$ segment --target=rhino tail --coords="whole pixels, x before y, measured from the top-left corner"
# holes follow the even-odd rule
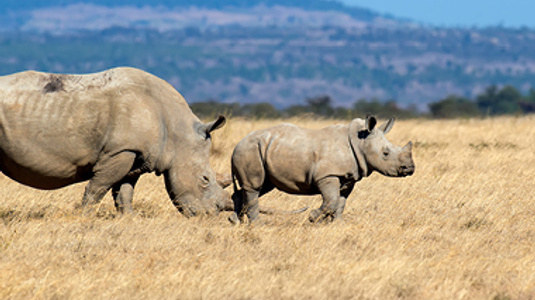
[[[232,169],[231,176],[233,187],[234,194],[236,194],[238,191],[237,185],[237,181],[235,173],[235,171],[234,166]]]
[[[308,206],[296,210],[286,211],[269,208],[263,207],[259,207],[260,213],[270,215],[280,214],[284,215],[293,214],[298,214],[304,212],[310,208]]]
[[[240,208],[242,206],[242,202],[241,195],[240,191],[238,189],[236,173],[236,170],[234,166],[232,166],[231,173],[231,179],[233,187],[233,193],[231,197],[233,204],[231,211],[238,211],[236,210],[236,206],[237,204]]]

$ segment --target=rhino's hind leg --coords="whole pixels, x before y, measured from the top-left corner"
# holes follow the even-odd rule
[[[244,216],[247,215],[250,223],[258,221],[259,210],[258,197],[273,189],[273,185],[266,178],[266,172],[264,168],[264,163],[260,155],[257,155],[259,145],[253,144],[248,148],[242,149],[243,151],[235,151],[232,158],[233,177],[235,176],[241,188],[238,192],[237,190],[233,196],[235,212],[229,220],[233,223],[244,222]],[[248,155],[253,152],[256,155]]]
[[[134,152],[121,152],[98,163],[95,166],[93,170],[94,174],[85,189],[81,207],[86,211],[87,211],[90,205],[98,203],[112,186],[121,181],[130,171],[134,163],[136,156]]]
[[[345,205],[345,198],[340,196],[340,180],[336,177],[328,177],[321,180],[317,183],[318,189],[320,190],[323,200],[322,204],[319,209],[312,210],[309,216],[309,222],[316,222],[325,220],[332,221],[341,214]]]
[[[117,211],[121,213],[133,213],[132,202],[135,184],[136,184],[140,176],[132,176],[130,177],[126,177],[121,181],[112,186],[112,193]]]
[[[249,191],[242,189],[235,193],[232,197],[234,202],[234,206],[235,212],[228,218],[231,223],[236,225],[245,222],[245,215],[247,215],[250,223],[255,222],[258,218],[260,210],[259,207],[259,200],[258,202],[259,192],[257,191]]]
[[[259,192],[257,191],[251,191],[243,190],[243,208],[240,214],[240,218],[243,222],[243,214],[246,213],[250,223],[251,223],[255,222],[258,218],[259,214],[259,202],[258,200],[259,196]]]
[[[236,192],[232,196],[232,200],[233,198],[235,212],[229,217],[229,221],[233,224],[237,224],[245,222],[245,214],[248,218],[251,223],[252,223],[258,219],[260,211],[259,202],[259,197],[273,190],[276,187],[268,180],[266,180],[263,185],[260,189],[260,191],[254,191],[256,190],[248,191],[242,189]]]

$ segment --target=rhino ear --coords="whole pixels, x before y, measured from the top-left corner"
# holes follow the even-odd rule
[[[226,122],[226,118],[222,115],[219,115],[217,119],[213,121],[202,125],[202,130],[206,132],[207,133],[209,133],[224,126]]]
[[[369,114],[367,114],[365,124],[365,129],[371,132],[375,127],[377,123],[377,119],[373,116]]]
[[[386,134],[391,130],[393,126],[395,121],[395,117],[392,117],[386,122],[382,124],[379,128],[385,134]]]

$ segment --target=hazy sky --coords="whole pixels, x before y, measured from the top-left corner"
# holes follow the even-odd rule
[[[462,26],[470,26],[475,25],[479,27],[495,25],[501,24],[510,27],[517,27],[526,26],[535,28],[535,1],[531,0],[340,0],[344,3],[368,8],[381,13],[388,13],[399,17],[403,17],[433,25]]]

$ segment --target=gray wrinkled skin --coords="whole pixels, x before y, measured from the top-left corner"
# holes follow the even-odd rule
[[[323,199],[321,207],[310,213],[310,221],[333,220],[340,217],[344,209],[346,201],[356,182],[376,171],[386,176],[401,177],[413,175],[415,167],[412,158],[412,145],[411,141],[404,148],[391,144],[384,136],[390,131],[394,123],[394,117],[376,129],[377,120],[369,115],[366,120],[355,119],[348,125],[336,125],[317,130],[304,129],[291,124],[283,124],[266,129],[253,132],[240,141],[233,152],[232,161],[232,171],[242,190],[238,190],[236,184],[233,197],[235,212],[229,219],[233,223],[243,222],[245,214],[252,223],[258,218],[258,198],[275,188],[288,193],[307,195],[321,194]]]
[[[168,83],[152,75],[137,69],[127,68],[117,68],[98,73],[83,75],[66,75],[50,74],[31,71],[0,77],[0,172],[23,184],[40,189],[55,189],[79,182],[89,180],[82,201],[82,207],[99,202],[110,188],[119,212],[132,212],[133,189],[140,175],[151,172],[164,175],[167,191],[176,207],[186,216],[216,212],[229,201],[229,196],[217,183],[215,174],[209,165],[210,133],[224,125],[226,119],[221,116],[214,122],[203,124],[192,112],[183,97]]]

